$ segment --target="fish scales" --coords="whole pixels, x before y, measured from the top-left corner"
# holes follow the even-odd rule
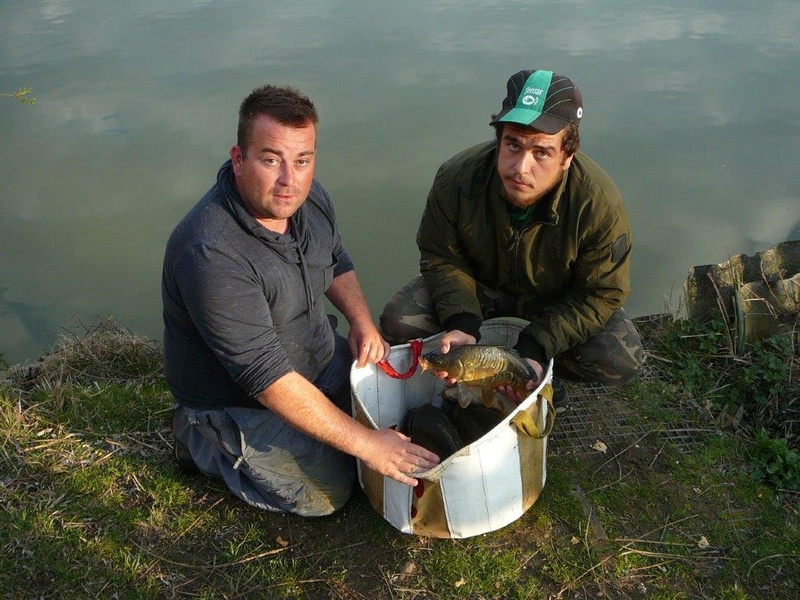
[[[464,345],[453,348],[445,354],[428,353],[419,359],[423,370],[446,371],[449,376],[471,385],[498,385],[505,384],[524,389],[528,380],[537,380],[537,376],[529,364],[523,360],[516,351],[500,346],[476,345]]]

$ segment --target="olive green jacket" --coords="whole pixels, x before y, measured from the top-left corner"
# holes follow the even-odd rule
[[[501,184],[496,167],[496,141],[466,149],[443,164],[436,175],[417,234],[421,272],[431,293],[438,317],[446,329],[462,329],[474,335],[476,331],[465,322],[480,325],[484,316],[476,292],[476,282],[502,295],[520,296],[525,307],[518,316],[532,322],[523,333],[532,339],[537,351],[522,354],[550,358],[593,337],[623,303],[630,290],[629,282],[631,235],[627,213],[620,194],[610,177],[592,160],[578,151],[558,188],[541,201],[549,204],[528,217],[518,231],[512,227],[505,202],[500,194]]]

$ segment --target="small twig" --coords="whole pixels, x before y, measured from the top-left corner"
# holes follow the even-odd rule
[[[576,577],[571,583],[575,583],[579,581],[588,575],[595,571],[606,563],[616,558],[613,554],[610,554],[588,569]],[[565,587],[560,590],[559,595],[563,594],[563,593],[567,588]]]
[[[631,544],[639,543],[651,545],[673,546],[678,547],[685,547],[689,548],[693,546],[693,544],[689,543],[672,542],[649,540],[630,538],[616,538],[615,541],[622,543],[624,548],[629,548]]]
[[[268,588],[272,588],[291,585],[301,585],[315,583],[324,583],[327,581],[325,579],[315,578],[316,579],[296,580],[288,580],[275,583],[264,587]]]
[[[749,569],[747,575],[749,577],[754,567],[760,563],[771,559],[788,557],[797,559],[799,555],[791,554],[775,554],[769,556],[763,557],[752,564]]]
[[[97,459],[93,462],[93,466],[96,466],[104,462],[124,447],[121,446],[117,448],[108,452],[104,455]]]
[[[621,475],[614,481],[599,487],[592,489],[587,493],[594,493],[615,486],[626,478],[631,474],[631,470],[623,475]]]
[[[689,557],[675,554],[671,554],[635,549],[629,549],[619,554],[620,557],[632,554],[650,557],[654,557],[672,560],[679,560],[692,563],[694,561]]]
[[[348,549],[354,547],[366,544],[367,540],[359,542],[339,547],[306,554],[297,556],[298,559],[303,559],[315,556],[323,555],[332,552],[340,550]]]
[[[642,566],[632,567],[628,568],[628,572],[631,573],[655,569],[659,569],[664,566],[668,564],[668,562],[658,562],[653,564]]]
[[[663,357],[659,356],[651,352],[647,351],[645,353],[647,360],[655,360],[663,362],[668,364],[672,364],[676,361]]]
[[[225,500],[225,497],[221,497],[210,506],[201,514],[187,527],[179,533],[175,539],[175,542],[182,537],[192,529],[199,522],[213,509],[219,504]]]
[[[391,597],[394,598],[395,596],[393,588],[394,587],[389,576],[387,572],[380,568],[379,567],[379,571],[383,580],[387,590],[388,590]]]
[[[135,486],[140,493],[146,493],[146,491],[144,487],[139,480],[135,472],[131,472],[131,477],[133,480]]]
[[[41,443],[34,446],[29,446],[23,449],[26,451],[33,451],[38,450],[52,446],[61,443],[65,443],[69,439],[78,437],[77,435],[70,433],[63,437],[52,439]]]
[[[662,444],[658,451],[649,465],[648,468],[652,468],[654,464],[662,452],[666,444]]]
[[[695,514],[696,515],[691,515],[677,520],[670,523],[668,522],[664,525],[655,529],[653,529],[643,534],[642,539],[639,541],[645,542],[649,540],[643,539],[647,536],[657,531],[661,531],[663,532],[666,527],[670,525],[677,525],[677,524],[697,517],[699,515]]]
[[[270,550],[225,563],[205,564],[197,564],[185,563],[169,559],[147,549],[137,544],[137,547],[144,552],[149,554],[162,561],[177,566],[195,569],[211,570],[244,564],[262,558],[278,554],[296,547],[299,544],[295,544],[280,548]]]
[[[399,586],[394,588],[398,591],[416,594],[424,594],[429,593],[429,589],[421,589],[401,587],[400,588]]]
[[[141,439],[137,438],[133,435],[125,433],[121,436],[135,443],[148,448],[157,452],[163,451],[163,448],[151,445],[147,443]]]
[[[536,557],[541,551],[543,549],[539,548],[537,550],[523,561],[520,566],[520,569],[524,569],[530,561]]]

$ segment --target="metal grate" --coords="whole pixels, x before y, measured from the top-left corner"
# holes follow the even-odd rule
[[[598,442],[604,443],[610,452],[619,452],[650,435],[671,443],[682,453],[686,454],[699,444],[703,443],[706,436],[715,430],[693,427],[697,420],[696,408],[687,406],[685,423],[692,424],[685,427],[666,429],[659,424],[647,421],[627,402],[617,397],[614,388],[595,384],[570,384],[568,385],[570,401],[565,411],[557,414],[555,426],[548,442],[548,451],[556,455],[585,455],[599,452],[593,446]]]

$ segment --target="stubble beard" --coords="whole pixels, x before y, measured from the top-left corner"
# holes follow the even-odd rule
[[[555,183],[542,192],[536,193],[532,195],[523,195],[515,193],[511,193],[506,189],[505,185],[501,185],[501,196],[507,204],[514,208],[521,209],[527,209],[535,204],[551,191],[555,187]]]

